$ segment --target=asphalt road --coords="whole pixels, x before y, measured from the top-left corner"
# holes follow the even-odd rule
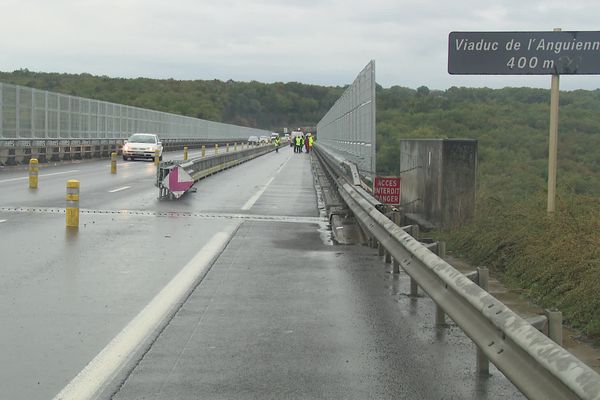
[[[334,246],[330,241],[317,205],[309,157],[285,148],[198,182],[197,192],[187,194],[177,201],[158,201],[154,182],[155,166],[149,162],[119,162],[118,175],[110,175],[109,161],[92,161],[41,168],[39,189],[28,190],[25,170],[0,171],[0,387],[1,399],[51,399],[118,338],[137,317],[218,237],[225,238],[224,250],[218,248],[214,265],[161,332],[142,359],[128,359],[126,367],[134,367],[115,399],[171,398],[523,398],[497,370],[489,378],[475,379],[475,348],[456,326],[438,329],[433,324],[433,306],[429,298],[408,298],[408,277],[391,275],[372,249],[358,246]],[[65,229],[65,180],[76,179],[81,181],[80,228],[75,232]]]

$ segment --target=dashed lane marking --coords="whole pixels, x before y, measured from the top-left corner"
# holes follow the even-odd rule
[[[275,177],[273,175],[265,185],[242,206],[241,210],[246,211],[253,207],[253,206],[256,202],[262,195],[273,181]],[[285,162],[282,163],[276,172],[275,175],[279,174],[287,163],[291,159],[291,155],[290,155]]]
[[[125,186],[111,190],[109,190],[109,193],[114,193],[118,192],[131,188],[131,186]]]
[[[254,195],[242,206],[241,210],[246,211],[250,209],[262,195],[266,190],[272,182],[274,179],[274,177],[271,177],[267,183]]]
[[[71,170],[69,171],[60,172],[45,174],[40,174],[39,177],[46,177],[51,176],[68,174],[72,173],[79,172],[79,170]],[[25,177],[12,178],[8,179],[0,180],[0,183],[5,183],[22,180],[26,180],[30,178],[27,176],[23,176]]]
[[[298,223],[308,223],[317,224],[327,222],[327,217],[321,217],[284,216],[280,215],[258,215],[246,214],[224,213],[201,213],[174,211],[163,211],[163,212],[139,210],[132,210],[80,209],[80,214],[114,215],[129,216],[156,217],[187,218],[212,219],[244,220],[253,221],[287,222]],[[0,212],[19,213],[63,214],[66,214],[66,209],[58,207],[0,207]]]

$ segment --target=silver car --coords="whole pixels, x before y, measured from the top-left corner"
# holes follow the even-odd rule
[[[147,158],[154,159],[156,150],[159,150],[159,160],[162,160],[163,146],[156,134],[137,133],[134,134],[127,140],[122,149],[123,160],[138,158]]]

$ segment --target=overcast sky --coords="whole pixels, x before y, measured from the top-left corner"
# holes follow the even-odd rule
[[[415,88],[424,85],[432,89],[446,89],[452,86],[486,87],[525,86],[550,88],[550,76],[461,76],[447,74],[448,33],[452,31],[549,31],[557,27],[570,31],[600,30],[600,1],[596,0],[353,0],[81,0],[0,0],[0,70],[7,71],[23,68],[42,72],[88,73],[113,77],[142,77],[159,78],[277,82],[297,82],[322,85],[342,85],[350,83],[371,58],[376,60],[376,81],[385,87],[397,85]],[[561,90],[600,88],[600,76],[580,76],[561,76]]]

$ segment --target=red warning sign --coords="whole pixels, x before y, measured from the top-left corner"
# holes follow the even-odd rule
[[[375,177],[373,184],[373,191],[374,197],[383,203],[389,205],[400,205],[400,177]]]

